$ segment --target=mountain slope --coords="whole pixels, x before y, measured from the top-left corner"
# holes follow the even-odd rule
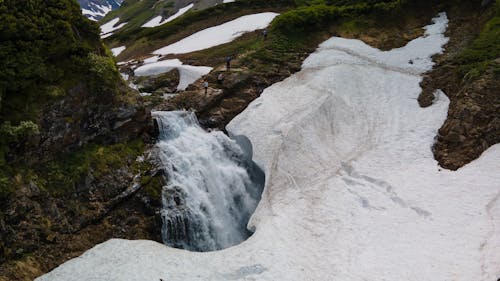
[[[83,14],[88,18],[92,20],[97,21],[103,18],[106,14],[115,9],[119,8],[124,0],[78,0]]]
[[[121,229],[103,221],[117,204],[123,202],[128,196],[118,196],[129,189],[135,178],[149,165],[135,161],[144,151],[148,137],[145,131],[150,121],[149,111],[130,89],[125,86],[117,70],[114,59],[100,40],[98,26],[84,17],[75,0],[7,0],[0,2],[0,38],[0,57],[2,64],[0,71],[0,280],[30,280],[59,263],[70,255],[117,235]],[[126,212],[139,213],[139,223],[145,217],[140,204]],[[147,231],[138,231],[135,237],[154,239]]]
[[[248,140],[247,151],[253,151],[254,160],[266,171],[266,185],[261,202],[249,225],[256,232],[246,242],[222,251],[199,253],[178,250],[150,241],[111,240],[97,246],[80,257],[64,264],[38,280],[88,281],[101,279],[120,280],[363,280],[494,280],[498,277],[500,236],[495,222],[500,216],[499,193],[499,146],[492,147],[479,159],[456,172],[441,170],[433,158],[431,148],[436,131],[445,119],[449,100],[442,94],[437,95],[433,106],[421,109],[416,101],[420,91],[421,74],[433,67],[431,56],[440,52],[447,41],[444,34],[448,20],[445,14],[441,14],[422,36],[399,48],[383,51],[373,48],[358,40],[334,37],[326,41],[305,60],[302,70],[283,81],[268,88],[226,127],[232,135]]]

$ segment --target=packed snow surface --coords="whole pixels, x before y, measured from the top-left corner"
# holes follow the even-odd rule
[[[121,47],[112,48],[111,51],[114,56],[117,56],[126,49],[126,46],[119,46]]]
[[[193,2],[185,7],[181,8],[178,12],[173,15],[162,21],[163,17],[161,16],[157,16],[152,19],[141,26],[142,27],[154,27],[159,26],[163,24],[167,23],[179,17],[185,13],[194,6]]]
[[[134,72],[136,76],[150,76],[168,72],[174,69],[178,69],[180,77],[179,83],[177,87],[178,90],[184,90],[191,84],[203,76],[209,73],[213,69],[210,67],[202,66],[198,66],[184,65],[181,61],[177,59],[173,59],[165,60],[154,62],[155,59],[150,59],[151,63],[146,64],[137,68]],[[151,57],[157,59],[157,57]]]
[[[116,18],[100,26],[101,32],[101,38],[105,38],[110,36],[114,33],[113,32],[121,28],[127,24],[127,22],[116,25],[120,20],[120,18]]]
[[[289,78],[268,88],[227,126],[232,135],[251,141],[254,159],[266,171],[266,185],[260,203],[249,224],[257,232],[240,245],[217,252],[195,253],[169,248],[153,241],[132,241],[113,239],[96,246],[80,257],[69,261],[37,280],[41,281],[136,280],[284,280],[379,280],[444,281],[497,280],[500,276],[500,145],[492,146],[478,159],[456,171],[440,169],[431,152],[433,139],[446,117],[449,101],[446,96],[438,92],[433,105],[427,108],[420,108],[416,100],[420,92],[421,72],[432,67],[431,56],[440,52],[447,40],[443,35],[448,20],[442,13],[421,37],[401,48],[383,52],[370,47],[360,41],[334,37],[323,43],[303,64],[303,69]]]
[[[217,26],[211,27],[193,34],[175,43],[154,51],[154,54],[160,54],[164,55],[169,54],[179,54],[188,53],[216,46],[222,44],[230,42],[247,32],[249,32],[267,27],[278,14],[270,12],[261,13],[243,16],[236,19]]]

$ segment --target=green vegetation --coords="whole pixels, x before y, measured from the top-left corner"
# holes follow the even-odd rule
[[[217,5],[203,10],[191,10],[182,16],[172,21],[157,27],[151,28],[142,28],[140,26],[159,13],[153,13],[151,9],[143,8],[154,5],[146,0],[144,1],[132,1],[125,7],[110,13],[100,22],[103,23],[119,16],[121,22],[128,22],[126,25],[106,40],[111,46],[127,45],[127,49],[124,54],[130,53],[133,49],[140,49],[142,52],[151,50],[162,45],[217,24],[234,19],[238,17],[252,12],[275,11],[283,11],[292,7],[296,4],[291,0],[277,0],[273,1],[259,0],[250,0],[238,1],[233,3]]]
[[[12,191],[19,184],[14,181],[14,174],[37,174],[32,172],[19,173],[23,169],[28,171],[30,167],[20,167],[7,162],[6,157],[13,146],[19,146],[39,132],[38,126],[43,108],[65,96],[68,91],[78,86],[90,95],[101,95],[114,96],[118,93],[121,80],[113,58],[100,40],[98,25],[90,21],[83,16],[77,2],[73,0],[5,0],[0,2],[0,37],[2,41],[0,45],[0,58],[2,62],[0,69],[0,198]]]
[[[294,33],[298,31],[311,30],[316,30],[342,17],[351,17],[360,16],[369,13],[381,13],[392,12],[401,7],[401,1],[338,1],[339,2],[358,2],[347,5],[329,5],[326,3],[317,4],[309,6],[302,6],[296,9],[291,10],[282,14],[274,21],[272,26],[274,30],[278,30],[285,33]],[[336,1],[329,1],[330,3],[335,4]]]
[[[127,143],[122,143],[110,145],[97,145],[93,144],[89,145],[77,152],[69,155],[62,156],[39,167],[35,170],[36,176],[34,179],[40,187],[44,188],[55,195],[63,195],[74,190],[74,186],[90,173],[95,178],[101,178],[107,176],[112,175],[115,170],[130,164],[134,173],[143,172],[150,167],[144,167],[149,164],[135,161],[137,157],[143,153],[145,145],[142,140],[137,140]]]
[[[500,58],[500,1],[497,0],[493,12],[492,18],[486,23],[478,37],[470,46],[459,55],[460,66],[458,68],[458,75],[463,78],[474,79],[479,77],[490,68],[496,75],[500,75],[500,63],[497,58]]]
[[[2,41],[0,48],[0,58],[2,58],[2,67],[0,71],[0,121],[8,120],[14,122],[19,122],[26,119],[35,120],[37,116],[37,107],[32,104],[41,104],[52,97],[54,87],[60,87],[66,89],[68,85],[62,82],[75,81],[82,72],[88,68],[86,58],[88,53],[95,52],[103,54],[104,50],[99,40],[97,26],[81,16],[79,8],[76,2],[69,0],[30,1],[26,0],[6,0],[0,3],[0,37]],[[25,105],[28,101],[30,103],[29,110]]]

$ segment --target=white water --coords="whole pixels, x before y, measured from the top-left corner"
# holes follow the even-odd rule
[[[248,165],[244,159],[242,150],[236,143],[221,132],[206,132],[200,127],[194,114],[186,111],[172,111],[168,112],[154,112],[153,116],[157,119],[160,134],[157,146],[160,160],[165,172],[168,184],[163,188],[163,204],[162,217],[163,221],[162,236],[165,244],[180,248],[201,251],[209,251],[225,248],[239,243],[246,239],[249,235],[246,225],[260,198],[263,182],[260,186],[252,181],[251,176],[247,171]]]

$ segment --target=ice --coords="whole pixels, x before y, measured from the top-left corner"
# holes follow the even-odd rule
[[[179,54],[188,53],[212,47],[232,41],[245,33],[264,28],[270,24],[271,22],[278,14],[269,12],[244,16],[217,26],[211,27],[193,34],[192,35],[172,44],[155,51],[154,54],[160,54],[164,55],[169,54]]]
[[[111,33],[121,28],[127,24],[127,22],[116,25],[120,20],[120,18],[118,17],[100,26],[101,32],[101,38],[106,38],[112,35],[114,33]]]
[[[121,47],[112,48],[111,51],[114,56],[117,56],[126,49],[126,46],[119,46]]]
[[[180,60],[176,59],[169,59],[156,62],[149,63],[144,65],[137,68],[134,72],[136,76],[150,76],[168,72],[174,69],[178,69],[180,77],[179,83],[177,87],[178,90],[184,90],[191,84],[205,75],[209,73],[213,69],[210,67],[202,66],[198,66],[184,65]]]
[[[427,28],[428,34],[409,43],[406,47],[384,52],[369,47],[360,41],[334,38],[327,41],[304,62],[302,70],[287,79],[268,88],[227,126],[228,131],[239,140],[250,140],[254,160],[266,171],[266,183],[262,198],[248,226],[255,229],[254,235],[239,245],[218,252],[196,253],[169,248],[152,241],[130,241],[113,239],[96,246],[78,258],[69,261],[42,277],[38,281],[143,280],[311,280],[446,281],[497,280],[500,276],[500,144],[491,147],[478,159],[456,171],[442,170],[434,159],[431,149],[438,130],[446,118],[449,101],[440,91],[432,107],[420,108],[416,99],[420,92],[421,72],[432,65],[431,56],[440,51],[447,39],[442,35],[447,23],[446,16],[442,14]],[[417,66],[408,64],[407,59],[417,60]],[[425,51],[413,49],[421,47],[425,39]]]
[[[159,26],[163,24],[167,23],[179,17],[185,13],[194,6],[193,2],[185,7],[181,8],[178,12],[173,15],[162,21],[163,16],[157,16],[152,19],[140,27],[154,27]]]

